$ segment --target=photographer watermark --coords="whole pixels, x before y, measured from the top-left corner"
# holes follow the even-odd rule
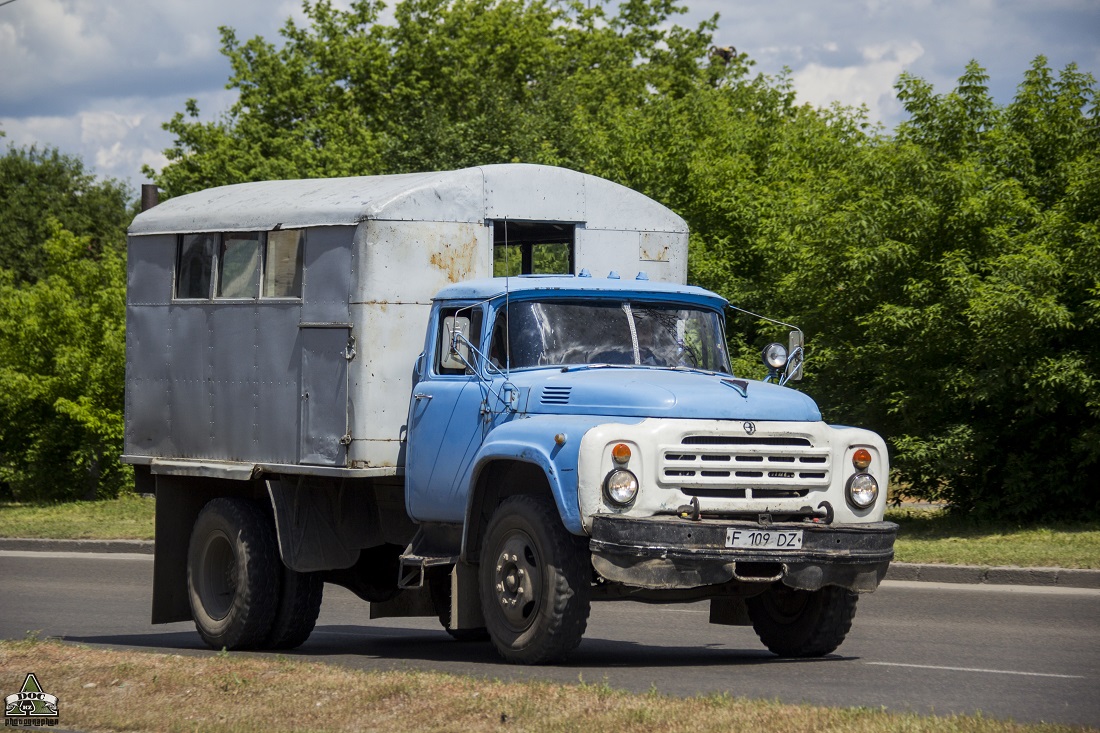
[[[5,699],[5,726],[53,726],[58,724],[59,717],[57,697],[43,691],[34,673],[28,673],[20,692],[8,695]]]

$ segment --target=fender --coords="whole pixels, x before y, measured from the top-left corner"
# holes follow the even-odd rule
[[[566,529],[573,534],[584,535],[579,506],[577,466],[581,440],[587,431],[596,426],[610,423],[631,424],[641,422],[641,418],[628,418],[601,416],[537,415],[510,421],[493,430],[484,442],[463,481],[467,489],[467,503],[462,540],[463,556],[465,556],[471,532],[471,523],[477,520],[478,484],[482,472],[496,460],[517,461],[530,464],[541,470],[546,479],[560,516]],[[564,435],[564,443],[558,444],[555,440],[556,435]]]

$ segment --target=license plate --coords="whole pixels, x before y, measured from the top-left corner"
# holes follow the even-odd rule
[[[789,550],[802,549],[803,532],[799,530],[754,530],[727,528],[725,547],[739,548]]]

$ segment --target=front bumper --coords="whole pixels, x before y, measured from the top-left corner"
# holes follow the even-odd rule
[[[830,584],[858,592],[873,592],[884,577],[891,559],[898,526],[890,522],[852,524],[774,523],[765,527],[755,522],[706,519],[695,521],[674,517],[635,518],[613,515],[598,515],[593,518],[590,544],[593,566],[605,580],[647,589],[682,589],[724,584],[732,580],[765,583],[778,580],[795,589],[816,590]],[[725,540],[729,528],[748,530],[802,530],[803,538],[801,549],[753,549],[725,547]]]

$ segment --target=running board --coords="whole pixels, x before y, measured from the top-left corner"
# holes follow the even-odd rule
[[[404,589],[425,587],[427,568],[455,566],[459,561],[462,531],[462,524],[423,523],[419,527],[411,542],[400,557],[398,587]]]
[[[412,544],[400,558],[400,567],[398,583],[398,587],[402,589],[415,588],[421,588],[425,585],[426,569],[433,567],[447,567],[456,565],[459,560],[458,556],[421,555],[411,553]]]

